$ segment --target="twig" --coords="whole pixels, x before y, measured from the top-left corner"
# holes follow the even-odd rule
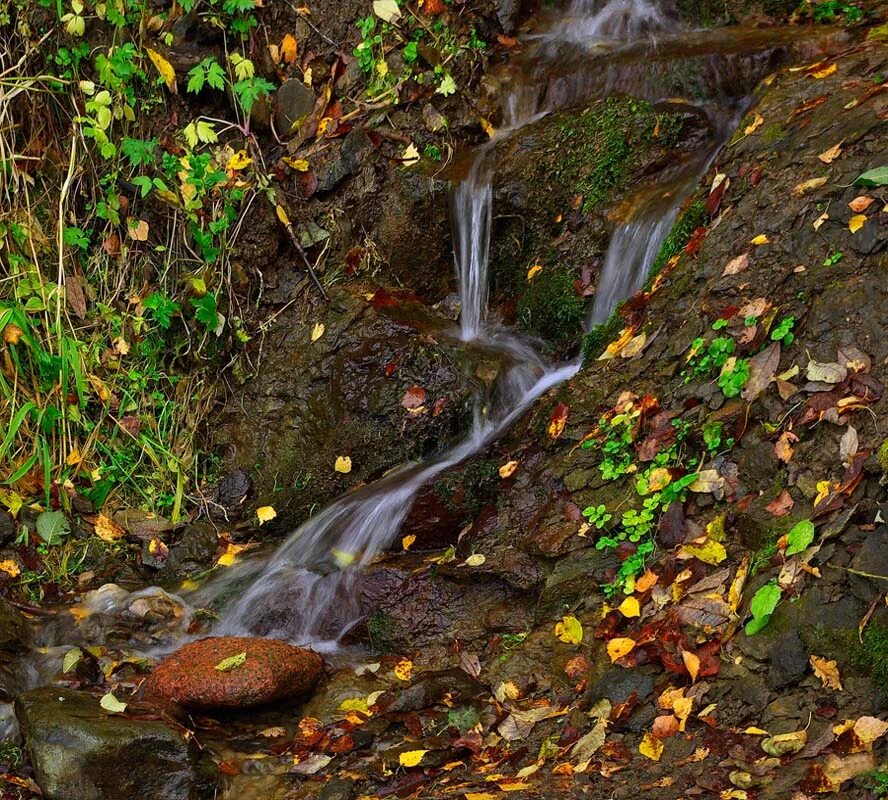
[[[268,199],[275,205],[275,211],[279,221],[284,227],[287,232],[291,242],[299,254],[312,280],[325,301],[329,303],[329,298],[315,271],[314,267],[310,262],[295,232],[284,207],[275,200]]]

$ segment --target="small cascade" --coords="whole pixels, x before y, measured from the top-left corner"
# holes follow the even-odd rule
[[[564,16],[554,18],[547,29],[532,39],[523,66],[503,101],[501,130],[489,144],[479,149],[466,178],[452,191],[452,219],[461,305],[459,338],[472,346],[494,351],[505,364],[491,396],[477,399],[473,425],[463,442],[430,461],[402,466],[373,484],[346,495],[303,524],[271,555],[248,560],[219,575],[189,598],[192,603],[223,608],[216,633],[267,635],[330,650],[361,620],[360,583],[361,571],[394,541],[420,489],[445,471],[484,450],[514,424],[542,394],[575,375],[580,362],[551,365],[527,341],[487,317],[488,267],[492,218],[495,145],[522,126],[556,110],[573,107],[618,91],[654,101],[675,96],[671,72],[655,59],[662,39],[675,34],[679,24],[654,0],[574,0]],[[590,325],[606,320],[617,303],[641,287],[685,197],[706,169],[747,102],[746,97],[758,79],[747,75],[743,85],[724,79],[726,65],[713,56],[685,93],[690,96],[703,85],[697,105],[709,117],[713,134],[707,147],[680,163],[665,186],[657,187],[631,218],[614,233],[590,317]]]

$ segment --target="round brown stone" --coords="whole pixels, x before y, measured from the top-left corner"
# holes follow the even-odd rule
[[[145,697],[171,701],[190,709],[203,710],[245,708],[264,704],[301,694],[313,688],[320,678],[323,668],[323,659],[314,652],[296,647],[281,641],[252,637],[212,637],[188,644],[162,661],[146,682]],[[237,658],[246,653],[243,663]]]

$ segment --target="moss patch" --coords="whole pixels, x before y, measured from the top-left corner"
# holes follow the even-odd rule
[[[534,281],[519,299],[518,306],[518,321],[525,330],[535,335],[557,341],[567,341],[574,337],[582,327],[585,301],[577,292],[574,285],[574,277],[562,267],[558,267],[547,276]]]
[[[875,683],[881,686],[888,685],[888,627],[881,625],[870,625],[865,630],[863,636],[863,642],[856,641],[850,651],[852,663],[865,669],[870,673]]]

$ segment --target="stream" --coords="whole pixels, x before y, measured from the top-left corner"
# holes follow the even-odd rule
[[[187,598],[191,605],[222,608],[216,635],[260,634],[334,653],[345,635],[365,616],[358,593],[362,571],[394,542],[421,488],[445,471],[483,451],[524,414],[539,397],[570,378],[580,369],[580,360],[551,364],[532,342],[511,331],[488,313],[489,265],[497,145],[548,113],[580,106],[615,93],[625,93],[657,103],[681,103],[706,119],[709,133],[703,146],[677,159],[657,186],[644,188],[633,201],[633,214],[614,230],[586,327],[606,321],[618,303],[640,289],[678,214],[682,202],[705,173],[751,103],[751,91],[773,62],[774,37],[746,34],[747,55],[739,37],[723,32],[709,38],[699,33],[688,53],[698,60],[699,69],[683,69],[679,22],[648,0],[573,0],[565,14],[552,16],[540,32],[532,35],[502,101],[502,125],[490,142],[479,148],[465,177],[451,192],[451,215],[461,307],[458,339],[466,346],[495,352],[505,365],[490,396],[475,396],[472,427],[462,442],[429,461],[404,465],[372,484],[346,495],[303,524],[272,555],[251,558],[218,576]]]

